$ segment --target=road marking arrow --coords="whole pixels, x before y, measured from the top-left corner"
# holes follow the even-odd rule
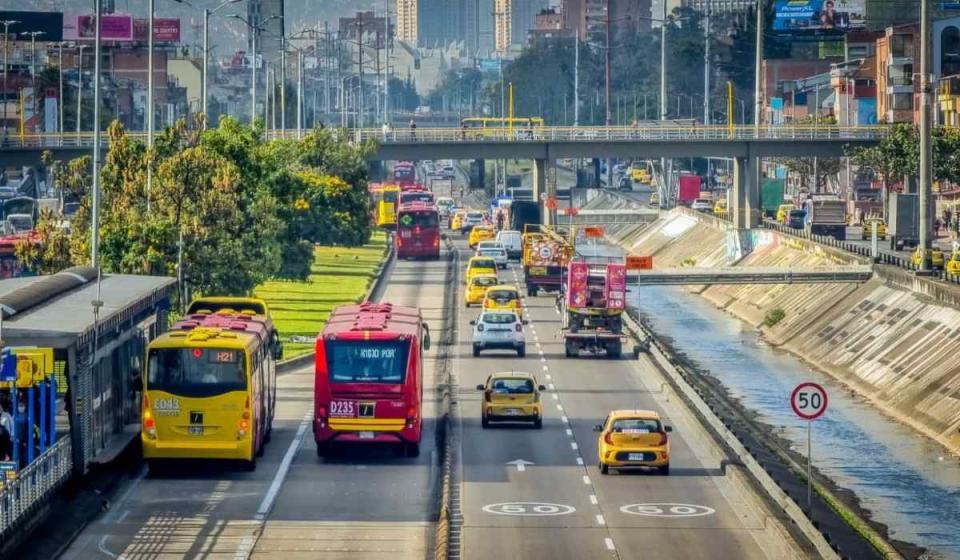
[[[511,465],[516,465],[518,472],[525,472],[525,465],[531,465],[535,464],[535,463],[521,459],[519,459],[512,461],[505,463]]]

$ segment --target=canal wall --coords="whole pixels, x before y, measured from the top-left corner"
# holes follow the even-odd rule
[[[861,394],[885,412],[948,447],[953,453],[960,453],[960,337],[960,287],[931,281],[894,267],[875,265],[874,278],[864,284],[748,285],[690,286],[686,288],[760,330],[769,343],[787,350]],[[620,227],[607,231],[608,237],[635,255],[653,255],[655,268],[741,266],[817,267],[868,263],[863,257],[770,230],[736,231],[727,222],[681,209],[669,211],[650,226]]]

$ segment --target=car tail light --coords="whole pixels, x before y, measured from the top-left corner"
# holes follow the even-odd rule
[[[611,445],[614,445],[614,442],[612,438],[612,433],[608,433],[604,435],[604,440],[607,444]]]
[[[668,434],[665,432],[660,432],[660,440],[657,445],[666,445],[668,441]]]
[[[149,410],[145,410],[143,414],[143,425],[145,430],[150,437],[156,437],[156,427],[155,420],[152,416],[152,412]]]
[[[522,332],[522,325],[521,323],[517,323],[515,326],[516,333],[517,332]]]
[[[477,326],[477,330],[480,332],[482,332],[484,331],[484,327],[483,323],[479,323]]]
[[[484,399],[486,402],[490,402],[491,400],[491,392],[488,390],[484,392]]]
[[[396,240],[398,248],[399,246],[400,248],[403,244],[401,236],[396,236]]]
[[[435,237],[434,240],[434,247],[439,247],[440,243],[440,241],[439,237]]]

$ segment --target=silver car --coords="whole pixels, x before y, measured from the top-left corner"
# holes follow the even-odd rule
[[[500,242],[494,241],[480,241],[476,248],[476,256],[481,256],[493,258],[498,268],[505,269],[508,263],[508,254],[505,248]]]

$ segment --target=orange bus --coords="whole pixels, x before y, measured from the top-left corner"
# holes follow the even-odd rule
[[[346,443],[397,445],[406,456],[418,456],[420,447],[422,423],[423,381],[423,351],[430,346],[429,329],[423,321],[419,308],[367,302],[362,304],[341,306],[334,309],[326,325],[316,340],[315,365],[315,407],[313,429],[318,456],[326,456],[332,445]]]

